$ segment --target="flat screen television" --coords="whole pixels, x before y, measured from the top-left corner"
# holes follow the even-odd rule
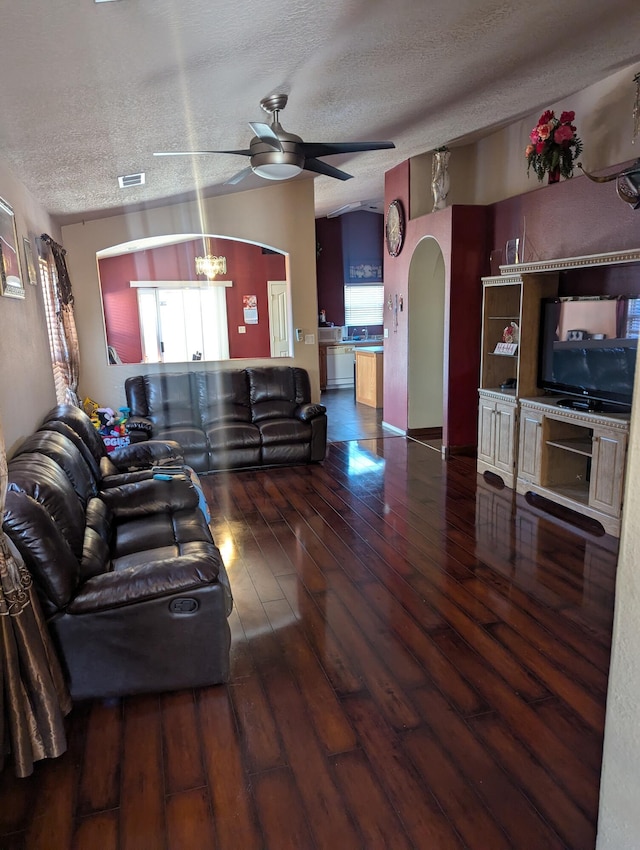
[[[640,295],[562,297],[542,299],[540,331],[538,387],[554,394],[569,396],[558,403],[577,408],[598,409],[606,405],[631,406],[640,324]]]

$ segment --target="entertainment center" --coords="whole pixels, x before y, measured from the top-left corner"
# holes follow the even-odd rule
[[[478,472],[496,474],[506,486],[522,494],[532,493],[600,522],[605,532],[619,537],[635,359],[640,329],[640,267],[629,269],[629,265],[640,262],[640,250],[635,250],[500,267],[501,275],[483,278],[482,340],[478,426]],[[628,291],[616,291],[623,285]]]

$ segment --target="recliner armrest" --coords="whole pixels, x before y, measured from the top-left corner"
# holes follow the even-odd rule
[[[102,490],[99,496],[111,509],[116,517],[127,517],[142,516],[162,512],[170,512],[199,507],[199,494],[189,478],[184,476],[171,476],[169,480],[159,480],[152,478],[141,481],[127,483]]]
[[[143,565],[100,574],[87,580],[67,607],[67,613],[72,615],[89,614],[96,611],[121,607],[160,597],[186,593],[204,585],[217,583],[221,561],[213,544],[203,544],[209,551],[150,561]]]
[[[326,408],[323,404],[315,403],[305,403],[297,407],[294,413],[297,418],[302,421],[308,421],[318,416],[326,414]]]
[[[127,446],[117,449],[110,453],[109,458],[116,468],[120,471],[132,471],[143,468],[148,468],[168,461],[178,464],[182,464],[184,459],[182,453],[182,448],[178,442],[170,440],[149,440],[144,442],[133,443]]]
[[[127,431],[138,431],[146,433],[148,435],[152,434],[153,430],[153,422],[148,417],[132,415],[126,421],[126,425]]]

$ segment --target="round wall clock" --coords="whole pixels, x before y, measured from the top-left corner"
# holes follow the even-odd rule
[[[386,244],[389,255],[393,257],[398,256],[402,249],[404,238],[404,213],[402,204],[400,200],[396,198],[389,206],[387,214],[385,229]]]

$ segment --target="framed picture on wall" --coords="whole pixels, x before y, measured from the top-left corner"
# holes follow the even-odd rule
[[[0,289],[3,296],[25,299],[25,293],[20,270],[20,264],[17,245],[18,245],[17,234],[14,213],[12,207],[0,197]]]

